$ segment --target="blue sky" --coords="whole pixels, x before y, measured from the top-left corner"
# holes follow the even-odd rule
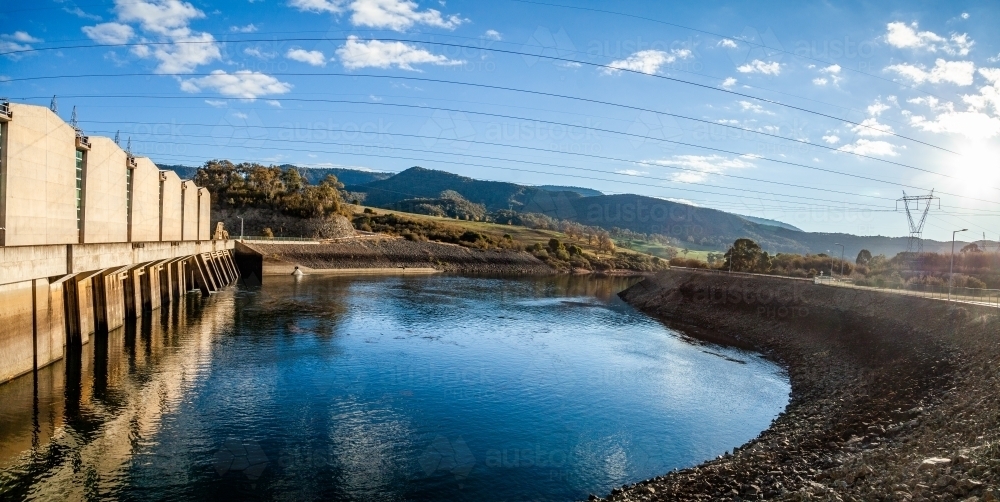
[[[99,2],[44,0],[8,3],[0,17],[0,94],[19,102],[47,105],[53,94],[65,120],[76,105],[80,126],[89,134],[130,138],[133,150],[160,163],[199,165],[210,158],[399,171],[416,164],[479,178],[533,184],[566,184],[673,199],[744,214],[779,219],[809,230],[904,236],[907,224],[894,199],[935,189],[942,207],[932,209],[924,236],[944,240],[956,229],[969,228],[966,239],[1000,237],[1000,31],[1000,6],[987,2],[811,3],[573,2],[577,8],[521,1],[295,0],[119,0]],[[35,79],[43,76],[122,75]]]

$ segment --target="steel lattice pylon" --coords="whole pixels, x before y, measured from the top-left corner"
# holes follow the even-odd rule
[[[896,210],[898,211],[898,203],[903,201],[909,224],[909,237],[907,247],[907,253],[920,253],[923,251],[922,246],[922,233],[929,211],[934,200],[937,198],[940,210],[940,198],[933,196],[934,189],[929,195],[909,196],[903,190],[903,197],[897,200]],[[923,210],[918,223],[914,219],[914,213],[919,212],[921,201],[925,201]]]

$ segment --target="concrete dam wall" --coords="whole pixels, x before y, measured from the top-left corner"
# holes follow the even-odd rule
[[[232,257],[233,241],[211,239],[210,194],[189,180],[182,180],[172,171],[160,171],[150,159],[133,155],[108,138],[87,136],[47,108],[0,102],[0,384],[62,358],[68,349],[88,342],[91,336],[121,327],[127,318],[139,318],[195,288],[206,296],[234,282],[239,274]]]

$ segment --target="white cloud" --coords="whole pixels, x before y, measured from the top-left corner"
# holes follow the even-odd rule
[[[1000,84],[1000,68],[981,68],[978,70],[979,74],[995,85]]]
[[[231,26],[229,31],[236,33],[252,33],[258,31],[258,27],[251,23],[245,26]]]
[[[1000,134],[1000,117],[992,116],[982,112],[969,110],[971,111],[950,111],[939,114],[933,119],[929,120],[922,116],[912,116],[910,120],[913,126],[926,132],[959,134],[974,139],[988,139]]]
[[[894,157],[900,155],[897,151],[898,146],[881,140],[871,140],[860,138],[854,143],[842,146],[837,150],[845,152],[869,156],[885,156]]]
[[[111,45],[118,45],[128,43],[134,35],[134,30],[130,25],[113,22],[109,22],[90,26],[84,26],[81,29],[89,38],[100,44]]]
[[[228,104],[228,102],[224,100],[215,100],[207,99],[209,100],[205,100],[205,103],[213,107],[217,108],[226,107]]]
[[[645,50],[636,52],[626,58],[627,59],[613,61],[609,64],[610,68],[602,68],[601,71],[605,74],[616,74],[623,70],[633,71],[648,74],[654,74],[658,72],[661,66],[675,62],[678,59],[686,59],[693,56],[691,51],[687,49],[673,49],[669,52],[654,50]]]
[[[242,119],[247,119],[249,116],[247,114],[240,112],[234,112],[232,115],[237,118]]]
[[[173,42],[184,42],[167,45],[158,45],[153,50],[151,55],[161,62],[155,71],[159,73],[190,73],[198,66],[207,64],[221,58],[221,54],[213,36],[208,33],[202,33],[195,35],[173,37]]]
[[[461,65],[465,61],[449,59],[445,56],[433,54],[425,50],[399,42],[384,42],[377,40],[361,41],[352,34],[344,45],[335,51],[346,69],[357,69],[369,67],[382,68],[390,68],[394,66],[406,70],[417,71],[411,66],[416,64],[449,65]]]
[[[330,13],[337,13],[342,12],[343,8],[342,9],[343,0],[290,0],[289,5],[301,11],[321,13],[325,12]]]
[[[725,88],[730,88],[734,86],[737,82],[737,79],[736,79],[732,77],[728,77],[722,82],[721,86]]]
[[[969,19],[970,17],[969,13],[965,12],[963,12],[960,17],[963,19]]]
[[[161,34],[186,35],[190,20],[204,18],[205,14],[190,3],[177,0],[115,0],[115,10],[120,22],[139,22],[143,30]],[[179,31],[184,33],[175,33]]]
[[[927,72],[923,66],[917,66],[909,64],[899,64],[886,67],[884,71],[893,71],[917,84],[928,82],[932,83],[949,82],[961,86],[972,85],[975,66],[972,61],[946,61],[942,59],[937,59],[934,68]]]
[[[915,21],[909,25],[902,22],[887,23],[887,32],[884,39],[892,46],[898,48],[921,49],[931,52],[942,51],[950,55],[966,56],[975,43],[968,38],[967,34],[958,34],[954,33],[947,39],[930,31],[919,31],[918,25]]]
[[[261,59],[272,59],[278,55],[273,52],[266,52],[262,51],[257,47],[248,47],[243,50],[244,54]]]
[[[664,166],[682,168],[686,171],[671,174],[672,181],[687,183],[695,183],[703,181],[713,174],[721,174],[728,170],[755,167],[753,163],[748,161],[753,158],[731,158],[719,155],[709,155],[705,156],[693,155],[676,155],[669,159],[647,161],[646,163]]]
[[[418,11],[418,4],[410,0],[353,0],[349,6],[352,11],[351,22],[356,26],[363,26],[375,28],[387,28],[397,31],[404,31],[417,24],[453,30],[465,21],[456,15],[444,17],[439,11],[432,9]]]
[[[4,39],[12,40],[16,42],[27,43],[39,43],[43,41],[30,35],[24,31],[16,31],[12,34],[4,34],[0,36]]]
[[[190,3],[179,0],[115,0],[116,23],[104,23],[83,28],[84,33],[99,43],[110,43],[134,37],[134,30],[128,23],[135,23],[147,34],[156,40],[141,39],[142,42],[151,41],[159,42],[156,46],[144,45],[132,47],[131,52],[141,58],[154,58],[159,61],[155,73],[189,73],[199,66],[221,59],[221,51],[213,36],[206,32],[193,32],[188,25],[192,20],[204,18],[205,14]]]
[[[502,40],[502,35],[496,30],[491,29],[484,32],[483,38],[490,40],[498,41]]]
[[[33,47],[28,44],[43,42],[41,40],[31,36],[26,32],[22,31],[16,31],[11,34],[4,34],[0,35],[0,52],[32,51]],[[17,60],[24,56],[24,54],[13,53],[5,56],[12,60]]]
[[[822,136],[822,139],[827,143],[833,145],[831,144],[836,144],[840,142],[840,138],[836,135],[830,134],[831,135],[826,135]]]
[[[873,104],[868,106],[867,110],[869,114],[874,117],[880,116],[883,112],[889,110],[891,107],[883,103],[879,100],[876,100]]]
[[[281,108],[281,104],[280,101],[276,100],[266,100],[265,103],[269,105],[277,108]]]
[[[837,64],[833,64],[818,70],[821,73],[825,75],[813,79],[814,85],[824,86],[831,82],[837,87],[842,79],[841,74],[842,67]],[[815,68],[815,65],[810,65],[811,68]]]
[[[728,48],[734,48],[732,49],[738,48],[738,44],[733,40],[729,39],[721,39],[717,44],[717,46]]]
[[[188,92],[198,92],[202,90],[214,90],[225,96],[251,100],[264,95],[284,94],[291,90],[292,85],[278,80],[271,76],[262,73],[243,70],[230,74],[222,70],[215,70],[208,76],[183,80],[181,84],[181,90]]]
[[[779,75],[781,70],[779,62],[772,62],[766,63],[758,59],[756,59],[748,63],[737,67],[737,71],[744,73],[759,73],[767,75]]]
[[[631,169],[627,169],[623,170],[616,170],[615,173],[618,174],[630,176],[644,176],[650,174],[646,171],[642,171]]]
[[[322,52],[317,50],[309,51],[302,49],[290,49],[286,54],[286,58],[297,61],[306,63],[313,66],[326,66],[326,59]]]
[[[774,115],[774,113],[764,109],[761,105],[747,101],[743,100],[738,102],[742,111],[749,111],[755,113],[761,114]]]
[[[871,117],[864,120],[858,125],[851,126],[851,130],[858,136],[865,137],[880,137],[892,135],[893,130],[890,126],[879,123],[876,117]]]

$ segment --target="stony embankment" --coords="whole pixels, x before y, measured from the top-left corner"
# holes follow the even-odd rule
[[[621,294],[624,300],[698,341],[731,344],[759,351],[786,367],[793,387],[789,407],[759,437],[736,450],[701,465],[614,490],[606,500],[706,500],[989,501],[1000,499],[1000,310],[911,297],[824,286],[775,278],[730,276],[693,272],[667,271],[639,283]]]
[[[351,239],[319,244],[271,244],[255,242],[246,244],[264,256],[265,269],[269,263],[280,262],[321,270],[342,269],[375,269],[430,268],[448,272],[495,274],[552,274],[556,271],[527,252],[508,250],[483,250],[442,243],[410,241],[398,238]]]

